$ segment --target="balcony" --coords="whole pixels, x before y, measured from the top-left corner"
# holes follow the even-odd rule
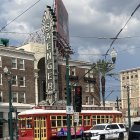
[[[75,81],[80,79],[79,78],[78,76],[70,75],[69,74],[69,79],[70,81],[74,81],[75,79]],[[66,80],[66,75],[65,78]]]
[[[78,80],[79,79],[78,76],[70,75],[69,78],[71,80]]]
[[[94,83],[95,85],[96,81],[96,78],[86,77],[84,77],[84,81],[90,83]]]

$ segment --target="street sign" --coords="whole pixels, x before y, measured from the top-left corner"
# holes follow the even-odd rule
[[[66,106],[66,113],[69,114],[73,114],[73,106]]]
[[[74,112],[74,122],[79,122],[79,112]]]

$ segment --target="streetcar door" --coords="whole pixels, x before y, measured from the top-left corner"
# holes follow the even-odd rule
[[[47,140],[46,129],[47,125],[46,127],[46,117],[35,117],[34,120],[34,137],[35,139],[33,140]]]

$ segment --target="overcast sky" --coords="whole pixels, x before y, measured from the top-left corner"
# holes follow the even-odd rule
[[[120,30],[125,25],[127,21],[130,17],[132,13],[139,4],[140,2],[139,0],[63,0],[65,6],[68,12],[69,16],[69,23],[70,43],[75,53],[72,57],[74,59],[95,62],[99,59],[104,59],[103,53],[104,55],[109,48],[112,41],[111,39],[99,39],[99,37],[110,38],[115,37]],[[115,67],[115,72],[118,73],[123,70],[130,69],[137,67],[140,67],[140,42],[140,7],[132,17],[123,30],[119,35],[122,39],[116,40],[109,51],[109,54],[114,47],[118,54],[117,59]],[[41,28],[42,17],[45,9],[46,5],[52,5],[54,0],[42,0],[16,20],[7,26],[3,31],[11,32],[11,31],[24,33],[31,32],[35,31]],[[3,0],[0,5],[0,26],[1,28],[11,21],[20,14],[26,10],[26,9],[37,1],[33,0]],[[2,34],[1,32],[0,37],[10,38],[10,45],[16,44],[14,45],[20,46],[24,42],[28,35],[14,34]],[[111,87],[115,89],[114,87],[118,88],[118,92],[117,89],[112,97],[116,97],[119,92],[119,86],[113,80],[109,79],[109,82]],[[107,55],[107,60],[111,59]],[[111,93],[109,90],[107,94]],[[125,38],[129,36],[131,38]]]

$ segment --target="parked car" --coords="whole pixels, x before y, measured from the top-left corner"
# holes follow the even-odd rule
[[[128,138],[128,140],[140,140],[140,121],[135,121],[132,125],[129,131]]]
[[[124,140],[124,138],[127,134],[126,129],[124,125],[125,124],[119,123],[108,123],[104,124],[98,124],[92,127],[90,130],[84,131],[83,136],[83,140],[108,140],[113,139]]]

